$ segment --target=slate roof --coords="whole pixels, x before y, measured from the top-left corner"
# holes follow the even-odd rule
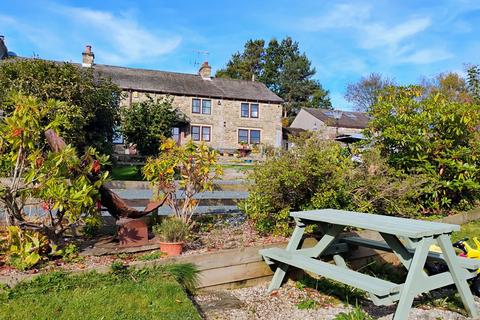
[[[361,112],[342,111],[342,115],[338,121],[338,127],[347,128],[351,128],[362,129],[366,128],[368,123],[370,119],[367,113]],[[332,110],[325,109],[307,108],[302,108],[307,112],[324,123],[328,126],[337,126],[337,121],[334,117]]]
[[[123,89],[130,89],[138,91],[205,97],[233,99],[237,100],[266,102],[271,103],[282,103],[283,100],[267,88],[263,83],[252,81],[237,80],[220,78],[213,78],[210,80],[204,80],[200,75],[170,72],[163,71],[132,68],[96,64],[93,68],[97,72],[104,77],[109,78],[115,83]]]
[[[137,91],[168,94],[216,98],[280,104],[284,101],[260,82],[219,78],[211,78],[211,80],[204,80],[200,75],[153,70],[136,68],[131,68],[99,64],[95,64],[92,69],[99,75],[105,78],[109,78],[122,89],[131,89]],[[55,63],[69,63],[83,69],[81,64],[77,63],[57,61],[51,61]],[[17,57],[20,59],[33,59],[26,57]],[[0,63],[7,61],[3,59]]]

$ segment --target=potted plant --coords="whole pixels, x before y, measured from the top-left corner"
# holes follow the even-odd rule
[[[166,253],[170,256],[176,256],[180,255],[183,249],[184,242],[189,232],[189,227],[183,220],[176,217],[172,217],[163,219],[161,223],[153,226],[153,231],[155,235],[159,238],[160,247],[160,251]]]
[[[248,143],[247,143],[243,141],[241,142],[240,143],[241,147],[242,148],[238,149],[240,156],[241,157],[246,157],[249,153],[251,150],[249,148]]]

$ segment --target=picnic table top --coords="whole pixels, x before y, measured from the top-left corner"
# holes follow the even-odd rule
[[[323,222],[338,225],[348,226],[375,231],[412,238],[418,238],[432,236],[460,230],[460,226],[451,224],[442,223],[396,217],[340,210],[330,209],[322,209],[320,210],[313,210],[296,212],[292,212],[290,215],[295,218],[319,222]]]

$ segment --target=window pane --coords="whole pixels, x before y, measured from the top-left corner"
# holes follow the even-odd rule
[[[113,143],[116,144],[123,144],[124,142],[124,138],[119,129],[120,128],[116,128],[115,130],[114,128]]]
[[[200,113],[200,99],[192,99],[192,113]]]
[[[251,107],[251,112],[250,116],[253,118],[258,118],[258,114],[259,106],[258,104],[251,104],[250,109]]]
[[[173,127],[172,130],[172,139],[174,139],[178,144],[180,141],[180,128],[176,127]]]
[[[198,126],[192,126],[191,129],[191,136],[192,140],[197,141],[201,140],[200,139],[200,127]]]
[[[248,143],[248,130],[243,129],[239,129],[238,132],[238,142],[241,143],[241,142]]]
[[[241,106],[241,117],[245,117],[248,118],[249,116],[249,104],[247,103],[242,103]]]
[[[210,141],[210,127],[202,127],[202,140],[205,141]]]
[[[202,113],[205,114],[211,114],[211,100],[202,100]]]
[[[250,130],[250,144],[259,144],[260,142],[260,130]]]

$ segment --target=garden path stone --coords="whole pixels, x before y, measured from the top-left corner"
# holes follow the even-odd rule
[[[209,291],[202,294],[196,295],[195,300],[201,312],[205,317],[207,319],[221,319],[222,314],[223,314],[229,310],[241,310],[245,307],[243,302],[236,297],[225,290],[221,290],[217,291]]]

